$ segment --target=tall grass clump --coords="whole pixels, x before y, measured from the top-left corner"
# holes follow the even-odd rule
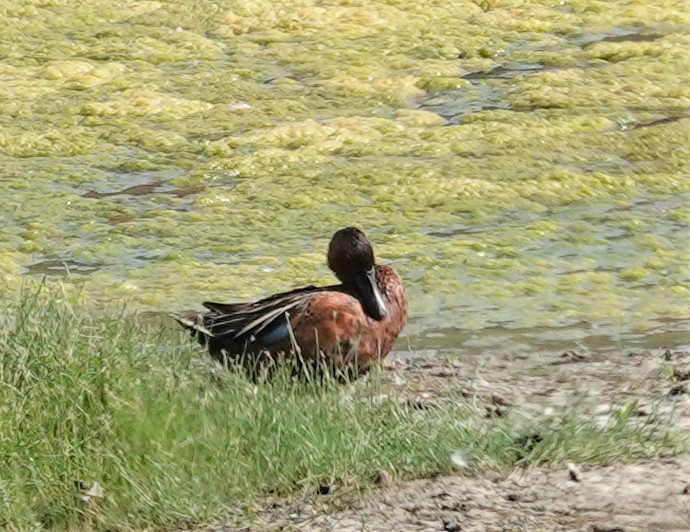
[[[59,291],[33,288],[25,290],[18,300],[5,296],[0,326],[0,528],[92,528],[167,526],[210,519],[225,508],[250,502],[269,494],[278,497],[346,477],[365,484],[381,468],[402,476],[426,475],[450,470],[450,453],[459,448],[473,458],[476,467],[538,463],[560,458],[566,445],[568,457],[597,460],[625,448],[624,456],[649,455],[648,443],[654,436],[620,424],[607,432],[572,418],[556,424],[521,425],[499,419],[487,419],[458,395],[445,401],[442,408],[419,410],[379,391],[380,381],[375,374],[355,383],[297,379],[288,371],[278,371],[269,382],[254,383],[238,371],[216,367],[203,351],[175,329],[122,311],[90,312],[86,307],[72,305]],[[85,493],[86,485],[102,486],[102,493]],[[574,445],[597,438],[596,445]],[[537,430],[540,438],[523,438]]]

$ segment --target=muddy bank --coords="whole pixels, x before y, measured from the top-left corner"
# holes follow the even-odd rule
[[[680,438],[680,447],[668,448],[667,456],[655,461],[643,460],[633,463],[573,464],[564,455],[562,462],[536,468],[496,469],[477,468],[468,455],[466,467],[459,466],[456,474],[427,479],[399,481],[384,473],[373,493],[356,495],[336,486],[326,495],[307,494],[288,502],[272,503],[271,510],[261,510],[250,518],[242,512],[204,530],[261,530],[265,529],[310,530],[608,530],[687,530],[690,515],[690,455],[686,439]],[[386,361],[382,387],[383,394],[394,394],[402,401],[412,401],[420,410],[442,408],[449,387],[461,387],[465,400],[486,411],[486,416],[561,416],[576,408],[590,415],[603,427],[622,409],[635,408],[632,423],[660,423],[660,431],[669,426],[686,437],[690,428],[690,348],[678,347],[604,355],[572,351],[530,357],[503,355],[450,359],[435,351],[395,353]]]
[[[498,415],[512,413],[528,418],[543,415],[560,415],[575,407],[583,413],[596,417],[603,426],[617,410],[634,405],[639,416],[643,418],[654,413],[671,415],[677,427],[690,428],[690,349],[684,346],[673,348],[634,350],[606,354],[579,349],[539,354],[501,354],[462,358],[455,355],[445,355],[433,350],[418,352],[395,352],[386,359],[386,380],[390,381],[390,393],[412,394],[418,401],[425,401],[432,405],[442,406],[444,391],[459,386],[467,400],[484,406],[489,414]]]
[[[461,476],[415,481],[383,490],[371,499],[347,510],[311,516],[297,513],[282,517],[287,526],[309,530],[376,530],[499,531],[574,530],[606,532],[640,530],[688,530],[690,519],[690,459],[686,457],[661,462],[590,468],[583,468],[580,481],[572,480],[567,470],[540,470],[515,472],[506,478],[494,476],[476,478]],[[267,520],[262,526],[278,525],[279,519]]]

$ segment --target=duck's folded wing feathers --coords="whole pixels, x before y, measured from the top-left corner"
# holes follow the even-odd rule
[[[253,303],[239,304],[222,304],[205,301],[204,306],[211,311],[203,316],[203,327],[211,332],[212,336],[234,342],[253,344],[257,346],[265,346],[285,340],[289,334],[289,326],[291,318],[297,315],[305,309],[314,294],[333,288],[309,286],[288,292],[271,296]]]
[[[257,309],[245,308],[227,314],[223,313],[211,312],[203,316],[203,325],[217,338],[224,338],[228,340],[241,340],[246,339],[252,342],[261,337],[262,333],[269,332],[275,327],[282,325],[287,325],[289,319],[303,309],[307,304],[309,297],[304,298],[295,298],[284,304],[280,302],[269,307],[264,307]]]

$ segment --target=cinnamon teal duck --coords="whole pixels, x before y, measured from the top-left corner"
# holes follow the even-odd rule
[[[353,226],[336,231],[330,242],[327,257],[328,266],[342,283],[321,287],[311,286],[273,295],[255,302],[229,304],[204,302],[207,312],[177,318],[208,350],[215,359],[224,362],[265,354],[290,356],[296,353],[308,361],[324,360],[335,368],[356,367],[358,373],[365,371],[373,361],[382,359],[388,354],[407,320],[408,301],[401,278],[391,266],[376,264],[372,245],[363,232]]]

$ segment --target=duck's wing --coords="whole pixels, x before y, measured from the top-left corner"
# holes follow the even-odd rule
[[[241,304],[222,304],[205,301],[204,306],[210,310],[203,318],[203,324],[215,337],[230,341],[257,343],[257,339],[262,339],[261,344],[268,343],[266,337],[280,336],[274,340],[279,340],[288,335],[287,325],[290,317],[294,316],[306,307],[311,296],[320,290],[316,287],[312,286],[281,294],[277,294],[253,303]],[[275,335],[271,334],[276,329],[280,329],[279,333]]]
[[[202,303],[210,312],[182,320],[178,319],[184,326],[213,339],[217,343],[227,346],[229,350],[260,350],[289,340],[291,320],[305,310],[314,295],[321,292],[336,289],[338,286],[322,287],[310,286],[274,295],[252,303],[227,304],[211,302]]]

